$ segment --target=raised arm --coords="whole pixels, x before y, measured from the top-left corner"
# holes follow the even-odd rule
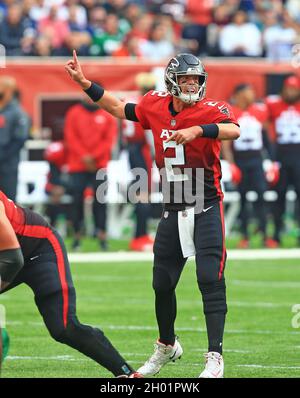
[[[125,110],[126,103],[120,100],[101,87],[87,79],[84,75],[75,50],[73,50],[73,59],[69,60],[65,65],[65,69],[73,80],[95,101],[99,106],[114,116],[121,119],[126,119]]]

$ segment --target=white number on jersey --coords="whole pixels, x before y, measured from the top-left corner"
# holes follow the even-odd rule
[[[234,149],[237,151],[261,150],[263,146],[262,133],[262,124],[254,116],[248,115],[244,115],[237,120],[239,124],[241,133],[239,139],[234,141],[233,142]]]
[[[290,109],[283,112],[276,120],[275,126],[277,135],[277,140],[279,144],[300,144],[300,114],[296,110]]]
[[[188,179],[188,175],[184,174],[178,174],[178,175],[174,173],[173,166],[185,165],[185,159],[184,148],[182,144],[177,145],[175,141],[171,141],[167,143],[163,141],[163,145],[164,151],[169,148],[175,148],[175,157],[171,158],[164,158],[165,166],[166,170],[167,180],[169,182],[176,182],[187,181]]]

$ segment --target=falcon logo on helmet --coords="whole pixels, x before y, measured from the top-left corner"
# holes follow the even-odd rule
[[[190,104],[199,101],[205,97],[206,91],[206,86],[207,74],[203,65],[201,61],[195,56],[191,54],[184,53],[177,55],[170,60],[166,68],[165,73],[165,82],[167,90],[170,94],[178,98],[184,102]],[[178,83],[178,78],[181,76],[187,76],[189,75],[194,75],[199,76],[199,90],[195,93],[183,93]]]

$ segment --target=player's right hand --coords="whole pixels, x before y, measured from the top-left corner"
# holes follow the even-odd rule
[[[77,55],[75,50],[73,50],[73,59],[69,60],[65,65],[65,69],[73,80],[81,85],[83,89],[87,89],[90,85],[90,82],[86,79],[82,71],[80,64],[78,60]]]

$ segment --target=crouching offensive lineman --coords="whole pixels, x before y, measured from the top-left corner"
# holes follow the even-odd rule
[[[137,377],[135,373],[105,336],[101,330],[80,323],[76,315],[76,294],[73,284],[65,246],[59,234],[38,214],[30,210],[17,206],[0,191],[0,274],[2,282],[0,286],[0,293],[11,289],[22,283],[26,283],[34,292],[35,302],[50,334],[57,341],[67,345],[79,351],[92,359],[110,371],[116,376],[123,377]]]
[[[202,294],[209,343],[205,369],[199,376],[212,378],[223,377],[223,365],[222,347],[225,317],[227,310],[224,273],[226,257],[222,200],[223,196],[220,185],[221,171],[219,155],[222,140],[232,140],[238,138],[240,134],[239,127],[229,105],[223,102],[205,98],[207,75],[202,64],[198,58],[190,54],[180,54],[170,60],[165,72],[166,92],[149,91],[138,104],[122,102],[101,87],[86,79],[74,51],[72,60],[68,61],[65,67],[71,78],[79,84],[91,98],[107,111],[116,117],[142,123],[143,129],[151,129],[154,137],[156,164],[165,177],[169,186],[170,197],[164,197],[164,213],[158,227],[154,245],[153,287],[155,292],[155,306],[160,338],[155,345],[155,352],[138,371],[145,376],[155,375],[167,363],[180,357],[183,350],[175,335],[174,326],[176,315],[176,302],[175,289],[188,256],[195,254],[198,286]],[[174,197],[174,192],[180,192],[178,185],[185,181],[190,181],[190,197],[197,195],[197,185],[204,187],[204,207],[202,212],[196,210],[195,204],[190,201]],[[197,180],[197,171],[204,172],[204,181]],[[193,172],[186,174],[186,169]]]

